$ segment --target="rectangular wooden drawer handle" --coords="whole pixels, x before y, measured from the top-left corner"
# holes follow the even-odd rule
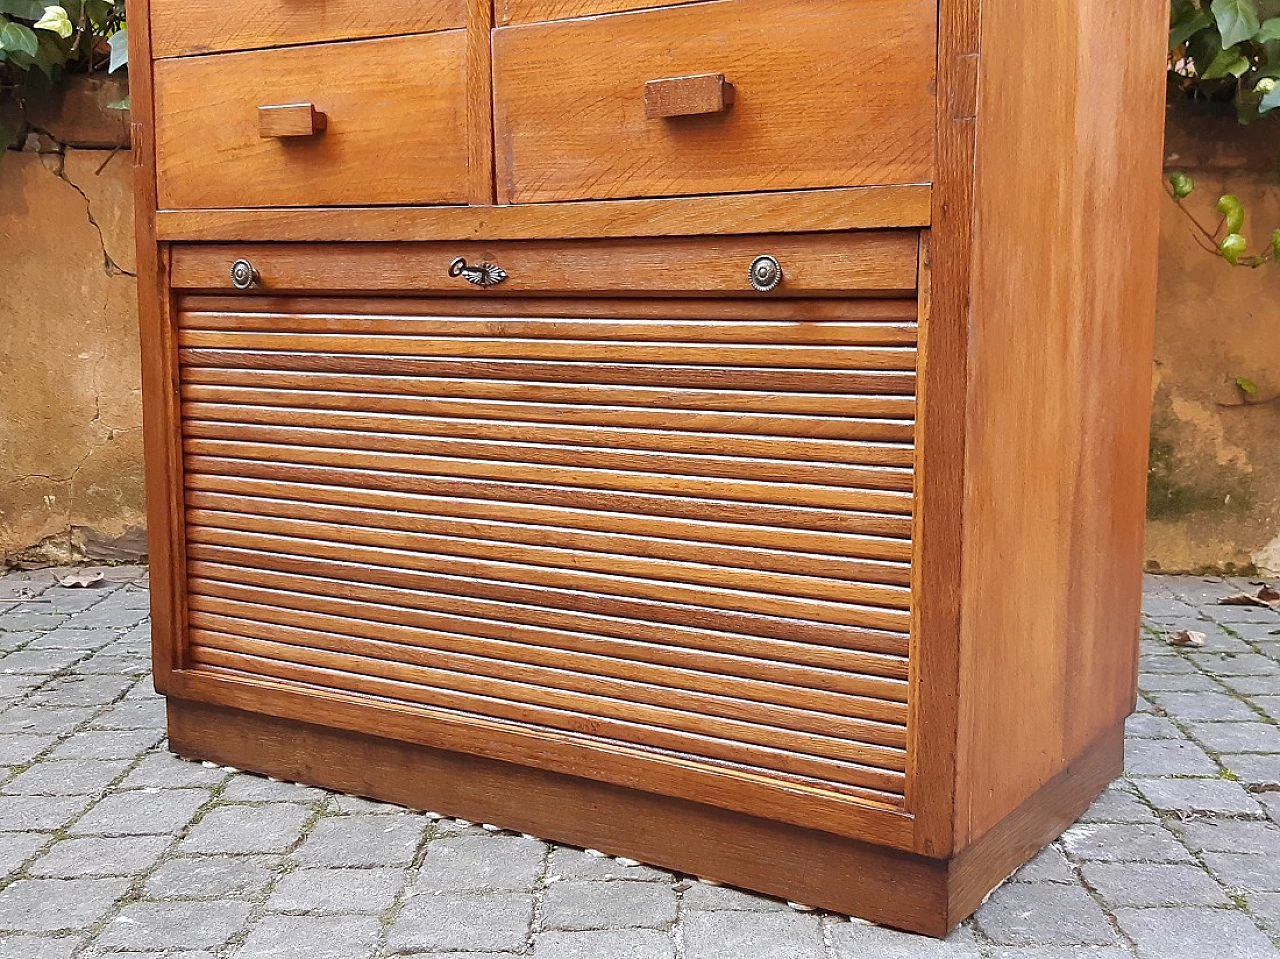
[[[318,111],[312,103],[297,103],[293,104],[271,105],[258,106],[259,135],[263,138],[294,137],[304,137],[313,136],[323,132],[327,127],[327,117],[325,113]]]
[[[726,111],[734,101],[734,86],[727,81],[723,73],[716,73],[652,80],[645,83],[645,110],[647,118],[653,119],[721,113]]]

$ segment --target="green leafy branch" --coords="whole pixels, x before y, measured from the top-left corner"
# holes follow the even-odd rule
[[[1249,123],[1280,108],[1280,0],[1172,0],[1169,48],[1170,84],[1190,94],[1233,100],[1241,123]]]
[[[1267,263],[1280,261],[1280,229],[1273,231],[1268,249],[1253,255],[1248,255],[1248,242],[1243,232],[1246,216],[1245,210],[1237,196],[1230,194],[1221,195],[1215,207],[1221,218],[1214,229],[1207,228],[1182,202],[1195,191],[1194,179],[1182,173],[1175,173],[1168,180],[1166,191],[1195,228],[1197,244],[1208,253],[1221,257],[1233,266],[1260,267]]]

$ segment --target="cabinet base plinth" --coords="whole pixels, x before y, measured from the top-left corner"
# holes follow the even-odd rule
[[[490,824],[574,846],[599,849],[689,875],[707,878],[925,935],[942,936],[976,909],[988,892],[1069,825],[1122,769],[1122,727],[1109,732],[992,830],[950,859],[935,859],[831,834],[567,775],[281,718],[172,698],[167,701],[170,749],[186,759],[206,760],[283,779]]]

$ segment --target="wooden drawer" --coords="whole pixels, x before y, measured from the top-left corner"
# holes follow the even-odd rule
[[[500,25],[558,20],[658,7],[682,5],[701,1],[697,0],[627,0],[497,0],[495,7],[495,22]]]
[[[736,295],[767,299],[800,296],[914,296],[918,285],[919,231],[889,230],[831,234],[542,242],[327,244],[186,244],[173,247],[170,282],[175,289],[232,292],[231,267],[238,259],[250,263],[258,277],[249,292],[272,293],[325,292],[438,293],[490,297],[511,294],[634,294],[675,296]],[[450,266],[458,256],[473,264],[491,262],[508,274],[499,284],[484,289],[450,273]],[[749,276],[756,257],[771,254],[782,268],[782,281],[771,292],[757,292]]]
[[[158,61],[155,68],[157,178],[160,208],[218,208],[465,203],[467,182],[465,30],[455,30],[425,35]],[[310,103],[325,116],[325,129],[312,135],[266,136],[260,126],[260,106]]]
[[[466,0],[392,0],[374,5],[353,0],[317,0],[303,4],[292,0],[221,0],[215,3],[185,3],[180,0],[151,0],[150,11],[152,51],[155,58],[221,51],[242,50],[298,44],[419,33],[466,26]]]
[[[511,203],[588,199],[709,194],[922,182],[932,179],[936,0],[718,0],[608,16],[500,28],[494,34],[495,127],[499,199]],[[733,87],[733,104],[719,112],[647,118],[645,85],[656,80],[721,73]],[[850,54],[852,37],[861,49],[874,51],[873,63]]]

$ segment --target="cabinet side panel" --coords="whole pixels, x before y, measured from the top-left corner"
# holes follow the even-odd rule
[[[976,839],[1130,711],[1134,701],[1156,260],[1157,205],[1160,195],[1166,7],[1156,0],[1119,4],[1098,0],[1048,5],[1027,0],[983,0],[974,265],[969,354],[957,828],[959,844]]]

